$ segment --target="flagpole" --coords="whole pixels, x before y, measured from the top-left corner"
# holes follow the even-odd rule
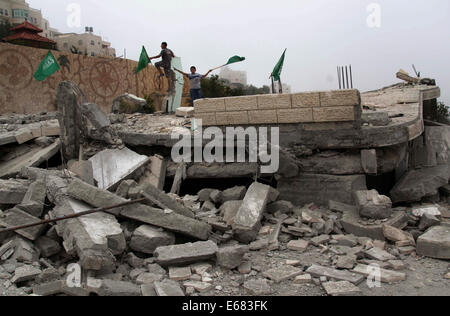
[[[272,94],[275,94],[275,88],[273,76],[271,76],[272,90]]]
[[[278,80],[279,84],[279,94],[282,94],[283,92],[282,84],[281,80],[281,76],[279,82]]]

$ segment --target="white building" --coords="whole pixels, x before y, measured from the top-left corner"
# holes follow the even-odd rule
[[[219,78],[227,80],[232,84],[241,84],[245,86],[247,85],[247,72],[243,71],[236,71],[232,70],[228,67],[223,67],[219,75]]]
[[[73,33],[60,34],[56,36],[54,40],[56,41],[57,45],[57,49],[61,51],[72,52],[76,52],[83,55],[91,56],[112,57],[116,57],[116,53],[115,49],[111,47],[111,43],[103,40],[101,36],[97,35],[89,31],[81,34]]]
[[[49,23],[47,19],[43,18],[41,10],[35,9],[30,7],[28,3],[24,0],[0,0],[0,21],[9,21],[11,24],[16,25],[21,24],[26,21],[38,27],[44,31],[39,35],[46,37],[50,39],[55,40],[55,36],[59,34],[58,30],[51,28]]]
[[[282,90],[283,94],[288,94],[292,93],[292,89],[291,86],[285,83],[282,83]],[[279,82],[275,82],[274,87],[275,85],[275,93],[278,93],[279,91]],[[270,87],[271,93],[273,93],[271,84]]]

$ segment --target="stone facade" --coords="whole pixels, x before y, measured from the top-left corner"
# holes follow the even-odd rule
[[[361,120],[362,111],[360,94],[358,90],[342,90],[338,91],[316,92],[276,95],[264,95],[224,98],[207,99],[195,100],[195,118],[203,120],[203,126],[209,126],[216,125],[220,126],[245,125],[285,124],[306,123],[352,122]]]
[[[151,65],[137,75],[133,72],[138,63],[132,60],[95,57],[90,57],[63,52],[54,51],[52,52],[62,68],[53,75],[42,82],[37,81],[33,77],[36,70],[48,51],[29,47],[0,43],[0,114],[13,113],[28,114],[52,111],[56,111],[56,90],[60,82],[68,80],[77,84],[87,96],[88,101],[99,105],[104,112],[109,113],[114,99],[122,94],[129,93],[141,97],[155,93],[161,96],[160,100],[164,100],[164,95],[168,88],[168,83],[166,79],[159,79],[156,68]],[[182,105],[186,103],[186,98],[189,94],[189,82],[184,85]],[[161,109],[161,104],[156,104],[157,111]]]

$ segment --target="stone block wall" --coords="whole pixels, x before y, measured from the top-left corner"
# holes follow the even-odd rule
[[[195,118],[203,120],[203,126],[261,125],[280,124],[313,123],[342,122],[352,122],[360,120],[362,111],[361,104],[361,97],[358,90],[341,90],[337,91],[317,92],[310,92],[293,94],[271,95],[263,95],[223,98],[205,99],[195,100]]]
[[[111,112],[112,103],[115,98],[125,93],[130,93],[142,98],[155,92],[160,96],[161,102],[168,88],[168,83],[166,79],[160,79],[156,68],[151,65],[136,75],[134,71],[138,64],[136,61],[118,58],[93,57],[73,54],[65,52],[51,51],[62,68],[59,71],[42,82],[37,81],[32,77],[48,50],[41,49],[4,43],[0,43],[0,115],[8,113],[31,114],[43,112],[56,111],[56,90],[60,82],[69,80],[80,86],[90,102],[95,103],[106,113]],[[185,81],[182,104],[186,104],[189,96],[189,82]],[[162,109],[162,105],[156,104],[158,110]]]

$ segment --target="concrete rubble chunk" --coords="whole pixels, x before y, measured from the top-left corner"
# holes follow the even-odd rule
[[[379,248],[374,247],[364,252],[366,256],[370,258],[371,259],[378,260],[383,262],[396,259],[397,258],[386,251]]]
[[[395,227],[391,226],[387,224],[383,224],[383,234],[385,238],[391,241],[395,242],[410,241],[415,246],[415,242],[414,238],[411,233],[401,230]]]
[[[156,155],[151,157],[150,158],[150,163],[149,167],[144,174],[144,176],[140,178],[139,184],[142,185],[150,184],[160,190],[164,189],[167,167],[167,162],[162,156]]]
[[[164,275],[160,274],[150,273],[148,273],[145,272],[138,275],[136,279],[136,284],[140,285],[145,284],[153,284],[154,282],[161,281],[164,279]]]
[[[222,267],[228,269],[234,269],[238,267],[242,264],[245,254],[249,252],[249,247],[241,245],[236,245],[234,246],[228,246],[219,248],[216,255],[217,259],[217,264]]]
[[[51,296],[59,294],[62,294],[62,287],[63,281],[59,280],[55,280],[57,281],[52,281],[47,283],[36,285],[33,288],[33,292],[35,295],[42,296]]]
[[[354,268],[353,272],[368,277],[374,274],[375,272],[376,271],[380,273],[380,281],[384,283],[394,283],[406,280],[406,274],[401,272],[389,270],[384,269],[375,267],[376,266],[371,266],[360,264]]]
[[[157,228],[147,225],[142,225],[134,231],[130,244],[130,248],[135,251],[147,254],[153,254],[156,249],[161,246],[166,246],[175,244],[175,235],[172,233],[166,232],[159,228]]]
[[[34,280],[41,272],[41,270],[33,266],[29,265],[25,265],[15,269],[15,272],[13,277],[11,280],[12,283],[20,283]]]
[[[69,166],[69,171],[70,171],[77,175],[80,179],[89,184],[93,185],[95,184],[94,179],[94,175],[93,166],[91,161],[86,161],[80,160],[82,161],[75,161],[71,164]]]
[[[303,270],[289,265],[286,265],[268,270],[263,273],[264,277],[265,277],[272,280],[277,283],[280,283],[288,280],[293,279],[299,275],[303,274]]]
[[[210,241],[202,242],[191,243],[169,246],[160,247],[155,250],[154,255],[157,263],[163,266],[178,265],[193,263],[206,260],[213,259],[218,251],[218,247],[214,242]]]
[[[194,116],[195,112],[195,108],[193,107],[179,107],[176,111],[176,116],[179,117],[190,118]]]
[[[421,218],[419,226],[419,230],[425,231],[427,229],[431,227],[440,225],[441,221],[441,220],[436,217],[436,216],[425,213]]]
[[[0,225],[1,225],[7,228],[37,223],[41,220],[17,208],[14,208],[4,213],[4,217],[0,218]],[[44,230],[46,226],[44,225],[37,226],[18,230],[17,229],[16,233],[30,240],[34,241],[41,235]]]
[[[92,163],[94,174],[94,178],[97,182],[99,188],[109,190],[115,190],[121,181],[126,179],[149,162],[149,157],[142,155],[136,153],[127,148],[122,149],[110,149],[102,151],[89,159]]]
[[[177,297],[181,297],[185,296],[185,295],[178,282],[171,280],[165,279],[167,280],[165,280],[161,282],[155,282],[154,285],[156,293],[159,296]]]
[[[201,190],[197,193],[200,202],[204,202],[209,201],[210,196],[214,189],[210,189],[206,188]]]
[[[274,201],[278,198],[279,192],[272,188],[272,187],[255,182],[250,187],[247,192],[243,202],[234,220],[233,228],[236,238],[243,243],[250,243],[256,239],[258,232],[261,227],[261,220],[266,209],[267,204]]]
[[[265,295],[269,295],[272,293],[272,289],[267,280],[265,279],[255,279],[257,280],[252,279],[245,282],[244,283],[243,287],[252,295],[260,296]]]
[[[112,113],[118,114],[119,113],[131,114],[136,113],[145,113],[147,106],[147,101],[132,94],[124,93],[126,94],[121,95],[115,99],[113,101],[112,109]]]
[[[105,279],[102,280],[98,279],[88,278],[87,285],[88,283],[88,289],[93,292],[100,296],[113,297],[128,297],[141,296],[141,287],[130,282],[120,281]]]
[[[222,202],[223,195],[222,191],[218,190],[213,190],[210,195],[210,199],[213,203],[217,204],[221,204]]]
[[[310,274],[304,274],[296,277],[294,281],[294,284],[311,284],[313,282],[312,277]]]
[[[173,211],[179,214],[187,217],[194,218],[192,211],[190,210],[180,203],[179,203],[173,198],[164,192],[151,185],[143,186],[143,192],[154,199],[165,208]]]
[[[243,201],[227,201],[221,206],[219,210],[221,215],[223,216],[223,220],[230,226],[234,224],[234,219],[237,213],[242,205]]]
[[[418,238],[417,243],[417,255],[438,259],[442,259],[446,260],[450,259],[450,226],[446,225],[431,227],[427,232]]]
[[[326,292],[329,296],[357,296],[361,294],[361,290],[358,287],[351,283],[347,281],[341,281],[337,282],[327,282],[322,284],[323,287]]]
[[[100,130],[110,126],[111,124],[109,119],[106,115],[100,108],[98,105],[91,103],[85,103],[81,104],[81,109],[82,113],[91,123],[95,128]]]
[[[61,252],[62,249],[59,243],[54,240],[49,238],[45,236],[41,236],[35,241],[35,245],[39,250],[42,257],[47,258],[57,254]]]
[[[213,288],[213,284],[205,282],[197,281],[186,281],[188,282],[184,282],[183,285],[185,288],[189,288],[190,287],[194,288],[197,292],[202,293],[206,292]]]
[[[203,222],[179,214],[174,211],[170,212],[154,208],[141,204],[137,204],[113,210],[110,212],[151,225],[159,227],[188,236],[203,240],[207,240],[210,229],[209,225]],[[67,190],[70,195],[95,207],[105,207],[126,202],[127,200],[107,191],[101,190],[75,178],[69,185]],[[165,198],[160,198],[165,204],[169,198],[172,203],[179,203],[170,198],[164,193]],[[145,190],[146,193],[152,190]]]
[[[288,201],[277,201],[273,203],[272,203],[267,206],[267,212],[272,214],[278,212],[285,214],[291,214],[293,211],[294,207],[292,203]]]
[[[287,248],[291,250],[296,251],[302,252],[306,251],[309,245],[309,242],[304,240],[292,240],[287,244]]]
[[[392,202],[389,197],[381,195],[375,190],[368,191],[354,191],[354,197],[357,207],[359,208],[360,216],[372,219],[385,219],[390,217],[393,213],[392,206]]]
[[[377,240],[385,240],[385,237],[383,233],[383,224],[369,224],[362,222],[358,212],[354,210],[355,211],[350,211],[344,214],[341,223],[344,229],[348,234],[352,234],[358,237],[366,237]],[[408,217],[405,212],[401,211],[396,211],[393,215],[385,224],[393,227],[400,228],[406,227],[408,222]]]
[[[223,191],[222,194],[222,199],[221,203],[225,203],[229,201],[234,201],[243,200],[247,191],[246,187],[242,186],[237,186]]]
[[[44,209],[44,205],[46,196],[46,184],[43,180],[39,180],[30,184],[30,185],[23,199],[21,204],[16,207],[24,211],[37,218],[41,217],[42,213]]]
[[[358,286],[365,279],[361,275],[344,270],[337,270],[332,268],[320,266],[315,264],[307,269],[306,273],[310,274],[315,277],[325,277],[333,279],[340,281],[347,281]]]
[[[20,204],[23,200],[28,190],[30,182],[26,180],[13,180],[15,179],[6,180],[0,179],[0,204],[7,204],[5,205],[12,204]]]
[[[421,217],[425,215],[426,214],[434,216],[441,216],[441,213],[438,207],[434,205],[422,205],[424,206],[419,206],[413,207],[412,212],[413,215],[417,217]]]
[[[391,195],[393,203],[408,202],[416,202],[420,201],[425,197],[430,197],[439,193],[439,188],[447,185],[450,179],[450,166],[446,164],[433,167],[408,171],[400,180],[391,191]]]
[[[189,266],[187,267],[170,267],[169,270],[169,277],[171,280],[178,281],[185,281],[190,279],[192,275],[191,267]]]

